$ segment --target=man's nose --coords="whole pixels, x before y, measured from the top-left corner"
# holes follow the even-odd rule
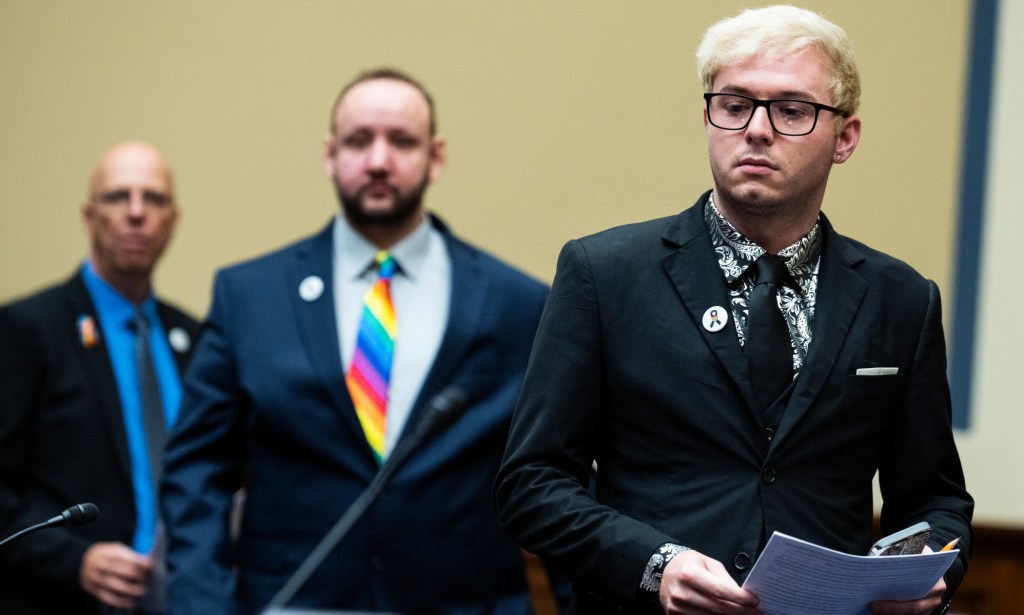
[[[374,170],[386,170],[390,162],[391,155],[390,146],[386,139],[381,138],[374,141],[368,153],[368,166]]]
[[[146,212],[146,206],[145,197],[142,191],[131,191],[129,196],[128,207],[128,213],[129,217],[138,219],[143,217]]]
[[[755,108],[746,129],[746,135],[748,140],[763,141],[771,142],[774,138],[774,130],[769,115],[767,106],[760,106]]]

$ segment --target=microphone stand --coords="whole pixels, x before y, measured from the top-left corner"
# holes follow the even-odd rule
[[[450,422],[465,403],[464,393],[456,387],[448,387],[431,400],[427,409],[412,435],[398,444],[382,465],[367,487],[353,502],[267,605],[262,615],[277,613],[288,603],[372,504],[383,492],[385,487],[398,467],[429,433],[436,431]]]

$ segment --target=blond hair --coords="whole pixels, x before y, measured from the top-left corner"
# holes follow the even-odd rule
[[[825,57],[829,72],[829,87],[832,98],[831,104],[850,116],[858,110],[860,95],[860,81],[852,50],[845,32],[837,25],[815,12],[787,5],[778,5],[755,9],[748,9],[733,17],[720,20],[707,30],[696,52],[698,76],[705,92],[711,92],[715,78],[723,68],[757,55],[776,56],[793,54],[808,48],[816,49]],[[837,130],[842,123],[842,117],[836,117]]]

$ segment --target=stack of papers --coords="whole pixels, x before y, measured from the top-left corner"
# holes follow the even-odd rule
[[[912,600],[925,596],[939,580],[958,555],[959,550],[923,554],[874,557],[849,555],[780,533],[775,531],[742,587],[760,597],[759,607],[768,615],[870,615],[868,605],[875,600]]]

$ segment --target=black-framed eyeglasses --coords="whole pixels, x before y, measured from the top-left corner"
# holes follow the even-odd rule
[[[787,136],[801,136],[809,134],[815,129],[819,111],[824,110],[846,117],[850,114],[840,109],[819,103],[807,101],[783,99],[762,100],[742,95],[729,93],[704,93],[709,121],[715,127],[727,130],[741,130],[747,127],[758,107],[765,107],[772,128],[779,134]]]

